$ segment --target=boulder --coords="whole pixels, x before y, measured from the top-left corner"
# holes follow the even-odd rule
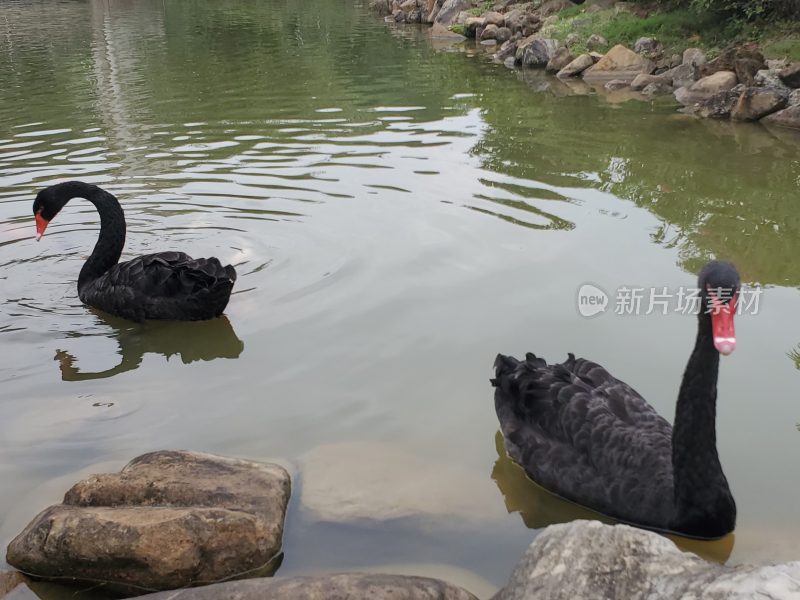
[[[763,118],[760,122],[766,124],[796,129],[800,131],[800,105],[795,105],[773,113]]]
[[[495,34],[495,40],[499,43],[503,43],[511,39],[512,35],[511,30],[506,27],[499,27]]]
[[[541,20],[536,14],[518,9],[515,9],[505,14],[504,25],[510,29],[513,34],[521,33],[524,36],[529,36],[533,34],[541,28]]]
[[[158,593],[141,596],[142,600],[358,600],[477,600],[475,596],[463,589],[440,580],[423,577],[396,575],[356,573],[345,573],[332,575],[264,578],[227,582],[194,589]]]
[[[605,83],[604,88],[609,91],[617,91],[623,89],[629,88],[629,82],[625,80],[614,79],[609,81]]]
[[[560,71],[574,60],[574,57],[567,48],[561,47],[557,49],[555,53],[546,65],[545,70],[549,73],[556,73]]]
[[[735,60],[734,69],[739,82],[747,86],[751,86],[754,85],[756,75],[759,70],[763,69],[764,65],[763,61],[750,58],[739,58]]]
[[[641,37],[634,43],[634,51],[639,54],[653,60],[659,60],[663,55],[664,49],[662,44],[656,38],[648,37]]]
[[[675,98],[681,103],[688,106],[698,103],[709,98],[716,93],[729,90],[737,84],[737,78],[735,73],[730,71],[720,71],[694,82],[691,86],[678,88],[675,92]]]
[[[504,59],[503,60],[503,65],[508,68],[513,69],[516,67],[516,61],[514,57],[513,56],[509,56]]]
[[[731,111],[731,119],[741,121],[754,121],[786,107],[788,103],[788,94],[782,89],[776,88],[748,87],[742,93]]]
[[[573,32],[568,34],[565,39],[565,45],[570,48],[580,43],[580,36],[576,33]]]
[[[642,94],[647,96],[664,95],[671,93],[673,90],[672,85],[665,81],[653,81],[644,87],[641,91]]]
[[[556,75],[559,78],[567,78],[579,75],[594,64],[593,58],[588,54],[582,54],[569,63],[559,71]]]
[[[574,521],[570,523],[550,526],[537,536],[513,572],[508,583],[492,600],[526,600],[530,599],[569,600],[580,598],[647,600],[674,600],[678,598],[702,600],[743,600],[762,597],[774,600],[800,597],[800,562],[763,566],[738,565],[730,567],[708,562],[693,554],[680,551],[672,541],[658,534],[622,525],[606,525],[596,521]]]
[[[586,47],[590,50],[592,50],[600,48],[604,48],[608,46],[608,41],[604,37],[597,34],[593,34],[586,40]]]
[[[663,76],[640,73],[631,83],[630,88],[634,91],[641,91],[647,86],[653,83],[660,83],[669,86],[671,92],[671,81],[667,78]]]
[[[800,62],[793,64],[790,66],[780,70],[777,75],[785,85],[791,88],[800,88]]]
[[[485,27],[486,23],[484,19],[480,17],[470,17],[465,21],[464,26],[464,31],[468,37],[476,37],[476,30],[480,28],[481,29]]]
[[[446,27],[453,24],[457,16],[461,11],[465,11],[471,9],[471,4],[470,0],[445,0],[441,6],[441,8],[435,15],[434,22]]]
[[[497,25],[493,24],[487,24],[483,29],[480,35],[480,41],[492,39],[490,40],[495,40],[498,29]]]
[[[800,89],[794,90],[790,93],[788,101],[788,106],[796,106],[800,105]]]
[[[517,45],[517,41],[510,39],[503,43],[497,51],[495,55],[495,59],[499,61],[504,61],[509,58],[514,60]]]
[[[707,57],[703,50],[696,48],[687,48],[683,53],[682,60],[682,64],[690,65],[693,67],[704,65],[707,61]]]
[[[559,42],[553,39],[536,37],[525,47],[522,59],[522,65],[526,67],[545,67],[550,60],[554,57],[559,47]]]
[[[697,74],[697,68],[688,63],[684,63],[661,74],[664,77],[670,79],[675,87],[689,87],[698,79]]]
[[[485,13],[482,17],[487,25],[489,24],[493,24],[499,27],[504,26],[505,22],[505,16],[498,12],[492,11]]]
[[[731,89],[718,92],[707,98],[695,105],[695,113],[705,118],[728,118],[742,93],[747,88],[743,84],[739,84]]]
[[[779,76],[780,71],[776,70],[763,69],[757,72],[754,78],[754,85],[764,87],[784,88],[788,92],[792,91],[783,81]]]
[[[639,73],[652,73],[655,67],[652,61],[638,54],[620,44],[615,46],[593,66],[583,72],[583,79],[588,82],[603,82],[615,79],[631,82]]]
[[[721,53],[718,57],[699,66],[701,77],[705,77],[713,74],[719,71],[736,71],[736,60],[747,59],[756,61],[761,64],[761,70],[766,68],[763,55],[754,47],[745,45],[741,47],[728,48]]]
[[[237,577],[249,571],[271,574],[279,563],[284,520],[290,492],[290,476],[281,466],[184,451],[160,451],[143,455],[133,460],[118,473],[92,476],[74,485],[66,494],[62,504],[49,507],[37,516],[8,546],[7,562],[25,572],[44,579],[69,579],[85,582],[106,581],[110,590],[127,593],[142,589],[172,589]]]
[[[568,8],[574,7],[576,5],[569,0],[548,0],[538,10],[539,14],[544,18],[557,13]]]
[[[401,10],[407,14],[417,10],[418,6],[417,5],[417,0],[406,0],[399,5],[400,10]]]

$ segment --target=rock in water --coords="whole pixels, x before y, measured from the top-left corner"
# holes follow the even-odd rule
[[[779,110],[787,106],[788,102],[788,95],[783,89],[775,88],[749,87],[740,95],[737,101],[731,112],[731,118],[735,120],[746,121],[754,121]]]
[[[578,57],[569,63],[557,73],[557,78],[567,78],[579,75],[594,64],[593,58],[588,54],[583,54]]]
[[[554,57],[558,49],[559,45],[557,40],[545,38],[535,38],[524,48],[522,59],[522,65],[526,67],[545,67],[550,60]]]
[[[746,566],[727,567],[706,561],[693,554],[681,552],[670,540],[657,534],[622,525],[611,526],[595,521],[574,521],[567,524],[549,526],[535,539],[513,572],[508,584],[492,600],[527,600],[531,599],[568,600],[583,598],[642,600],[673,600],[679,598],[702,600],[748,600],[754,598],[768,598],[772,600],[788,600],[800,597],[800,561],[773,566]]]
[[[771,114],[765,117],[761,121],[762,123],[800,130],[800,105],[795,105]]]
[[[298,577],[259,579],[221,583],[197,589],[167,592],[142,596],[142,600],[331,600],[478,600],[472,594],[458,587],[436,579],[397,575],[347,573],[312,577]]]
[[[560,71],[574,60],[575,57],[570,53],[568,49],[564,47],[560,47],[556,51],[552,58],[547,62],[545,69],[547,73],[555,73]]]
[[[681,87],[675,91],[675,98],[681,103],[687,106],[701,102],[720,92],[727,91],[731,89],[737,85],[737,77],[735,73],[730,71],[719,71],[697,81],[688,87]]]
[[[281,466],[185,451],[160,451],[143,455],[133,460],[118,473],[92,476],[76,484],[66,493],[63,504],[49,507],[41,513],[8,545],[7,561],[21,570],[41,578],[65,578],[83,582],[106,582],[110,591],[128,594],[198,585],[244,575],[271,574],[279,564],[284,519],[290,493],[290,476]]]
[[[593,66],[583,72],[583,79],[589,83],[598,82],[604,82],[615,79],[630,82],[641,73],[651,74],[655,68],[655,64],[650,60],[634,52],[619,43],[614,47]]]

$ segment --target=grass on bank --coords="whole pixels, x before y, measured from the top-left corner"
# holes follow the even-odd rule
[[[599,34],[609,41],[609,46],[621,43],[631,47],[639,37],[656,37],[664,46],[667,54],[678,53],[689,47],[702,47],[712,55],[730,44],[751,41],[758,42],[767,58],[787,58],[791,60],[800,60],[800,21],[748,21],[742,18],[724,18],[718,13],[690,7],[654,12],[644,19],[628,13],[615,14],[615,10],[588,11],[586,5],[579,5],[560,12],[556,21],[546,26],[540,33],[543,37],[552,37],[563,42],[570,33],[578,35],[579,40],[572,53],[586,52],[586,40],[593,34]],[[490,1],[473,10],[474,14],[483,14],[494,3]]]

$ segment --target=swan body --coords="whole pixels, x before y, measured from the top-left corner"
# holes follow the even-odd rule
[[[621,521],[651,529],[705,539],[720,538],[735,529],[736,507],[716,451],[716,387],[720,350],[729,354],[735,343],[732,322],[739,282],[738,274],[730,264],[714,261],[704,269],[699,280],[704,306],[717,306],[720,317],[700,311],[696,344],[686,368],[677,403],[674,427],[658,414],[639,393],[594,362],[570,355],[564,363],[550,364],[531,353],[521,360],[499,354],[495,362],[495,407],[509,455],[539,484],[560,496]],[[726,305],[714,291],[725,287],[733,290]]]
[[[99,187],[81,182],[66,182],[49,187],[39,192],[33,206],[37,224],[37,240],[42,236],[47,225],[71,198],[80,197],[89,200],[97,207],[101,220],[101,231],[95,248],[81,270],[78,280],[78,296],[83,303],[114,315],[138,322],[150,319],[171,320],[204,320],[220,316],[226,307],[236,278],[235,268],[230,265],[223,266],[217,258],[194,259],[181,252],[162,252],[138,257],[126,262],[118,262],[124,245],[126,230],[124,215],[118,200],[112,195]]]

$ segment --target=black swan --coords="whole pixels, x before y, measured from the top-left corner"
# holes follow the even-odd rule
[[[227,305],[236,276],[235,269],[231,265],[223,266],[217,258],[193,259],[182,252],[164,252],[142,256],[123,263],[118,262],[125,242],[126,226],[123,211],[116,197],[95,185],[75,181],[56,184],[40,191],[33,204],[38,242],[48,225],[70,199],[83,198],[93,203],[100,214],[101,227],[99,237],[92,253],[83,266],[78,277],[78,295],[81,301],[108,313],[139,322],[149,319],[174,320],[204,320],[220,316]]]
[[[728,262],[712,261],[699,273],[699,286],[701,298],[696,343],[685,370],[678,397],[673,429],[634,389],[611,375],[598,364],[570,355],[564,363],[551,365],[530,353],[523,362],[501,354],[496,358],[495,406],[509,455],[536,482],[557,495],[623,522],[655,530],[704,539],[718,539],[734,530],[737,509],[717,454],[715,423],[719,354],[729,354],[735,349],[734,318],[740,281],[736,268]]]

